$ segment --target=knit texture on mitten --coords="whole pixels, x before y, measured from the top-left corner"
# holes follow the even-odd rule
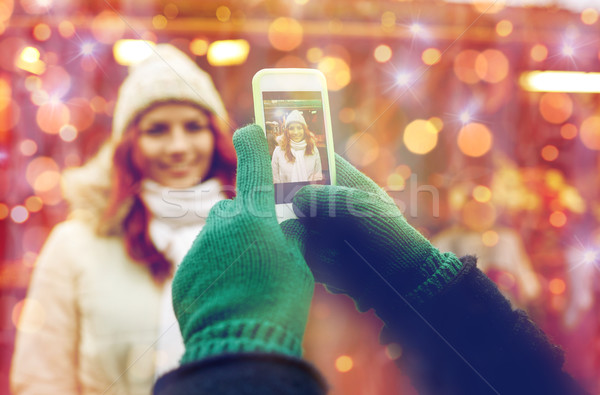
[[[276,220],[272,179],[266,138],[260,127],[254,125],[238,130],[234,136],[234,144],[238,155],[237,196],[234,200],[221,200],[211,211],[205,225],[177,271],[173,283],[173,303],[186,348],[182,363],[198,360],[212,355],[234,352],[273,352],[296,356],[301,355],[301,345],[314,285],[313,277],[297,248],[287,242]]]
[[[282,226],[289,238],[299,244],[317,280],[323,282],[337,292],[347,293],[356,300],[361,308],[373,307],[364,301],[383,286],[391,287],[410,302],[420,303],[432,297],[454,278],[463,265],[454,254],[442,253],[408,223],[392,199],[371,180],[337,155],[336,163],[338,186],[307,186],[301,189],[294,198],[294,210],[300,219],[286,221]]]

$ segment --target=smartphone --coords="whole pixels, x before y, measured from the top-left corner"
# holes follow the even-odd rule
[[[325,77],[318,69],[278,68],[276,69],[262,69],[255,74],[252,81],[255,116],[255,122],[263,128],[269,146],[273,175],[277,217],[280,222],[288,218],[296,218],[290,205],[295,194],[303,185],[316,184],[335,185],[335,162],[329,102]]]

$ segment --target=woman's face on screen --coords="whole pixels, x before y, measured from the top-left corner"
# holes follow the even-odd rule
[[[295,142],[300,142],[305,139],[304,138],[304,134],[305,134],[303,125],[297,122],[294,122],[289,125],[288,129],[288,133],[291,140]]]
[[[198,184],[209,172],[212,162],[215,145],[215,139],[209,123],[209,117],[203,110],[191,105],[176,103],[158,105],[142,115],[138,123],[139,135],[136,147],[142,163],[142,169],[144,176],[153,180],[164,186],[176,188],[187,188]]]

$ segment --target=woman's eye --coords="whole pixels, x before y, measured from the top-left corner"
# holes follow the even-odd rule
[[[168,127],[167,127],[163,125],[155,125],[143,131],[144,134],[152,136],[158,136],[164,134],[168,131]]]
[[[195,132],[206,130],[210,129],[209,128],[208,125],[196,122],[190,122],[185,124],[185,126],[188,131]]]

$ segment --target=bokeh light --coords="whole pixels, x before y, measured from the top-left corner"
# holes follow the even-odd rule
[[[548,51],[546,46],[542,44],[535,44],[530,51],[530,56],[533,60],[537,62],[541,62],[545,60],[546,59],[548,55]]]
[[[67,20],[63,20],[65,21],[60,22],[58,26],[59,34],[64,38],[68,38],[66,39],[73,37],[76,31],[74,26],[73,23]]]
[[[219,6],[216,11],[216,18],[221,22],[228,22],[231,16],[231,11],[228,7],[223,5],[224,6]]]
[[[20,55],[17,59],[16,64],[17,67],[28,72],[39,75],[43,74],[46,70],[46,64],[40,60],[40,51],[35,47],[27,46],[21,51]]]
[[[52,103],[54,102],[47,102],[38,108],[36,115],[36,121],[41,130],[49,134],[58,134],[63,125],[69,123],[70,117],[70,112],[68,107],[64,104],[60,102]]]
[[[155,44],[151,41],[144,40],[124,39],[116,41],[113,47],[113,56],[117,63],[126,66],[138,63],[145,59],[153,53]]]
[[[268,32],[268,37],[269,41],[273,47],[281,51],[291,51],[297,48],[303,42],[303,29],[301,24],[295,19],[287,17],[278,17],[269,25]]]
[[[508,74],[510,65],[508,59],[501,51],[493,49],[488,49],[478,54],[475,63],[475,71],[478,77],[483,80],[490,83],[496,83],[500,82],[506,78]]]
[[[324,56],[319,62],[317,68],[324,74],[327,81],[327,88],[332,91],[337,91],[343,88],[349,84],[351,80],[351,75],[350,68],[347,62],[343,58],[332,56]]]
[[[586,202],[579,193],[577,189],[571,186],[568,186],[561,189],[559,195],[559,201],[562,206],[566,208],[575,213],[583,214],[586,210]]]
[[[17,205],[10,210],[10,216],[13,221],[18,224],[24,223],[29,217],[29,213],[26,207],[25,207],[21,205]]]
[[[555,211],[549,216],[549,221],[551,225],[557,228],[563,227],[566,223],[567,222],[567,218],[565,214],[561,211]]]
[[[42,199],[38,196],[29,196],[25,201],[25,206],[28,211],[33,213],[38,212],[42,209],[43,205],[43,203]]]
[[[40,58],[40,53],[38,49],[34,47],[26,47],[22,51],[20,56],[23,61],[29,63],[33,63],[37,62]]]
[[[307,50],[306,56],[307,60],[313,63],[316,63],[322,59],[323,55],[323,51],[321,48],[317,47],[312,47]]]
[[[463,205],[461,214],[463,224],[470,229],[477,231],[489,230],[494,224],[497,216],[495,207],[489,202],[484,203],[473,200],[469,200]]]
[[[345,149],[346,154],[350,162],[358,165],[359,166],[366,166],[370,164],[378,158],[380,152],[380,148],[378,142],[371,134],[365,133],[356,133],[348,138]]]
[[[61,127],[59,132],[59,136],[62,140],[66,142],[70,142],[74,141],[77,137],[78,133],[78,131],[73,125],[67,124]]]
[[[6,204],[2,203],[0,203],[0,220],[3,220],[7,218],[10,212],[9,208]]]
[[[505,37],[511,34],[513,30],[513,23],[508,20],[500,20],[496,25],[496,32],[499,36],[504,37]]]
[[[438,63],[441,61],[441,57],[442,55],[440,50],[436,48],[429,48],[424,50],[421,56],[423,63],[430,66]]]
[[[390,29],[394,27],[396,23],[396,16],[393,12],[389,11],[386,11],[382,13],[381,20],[381,25],[383,28]]]
[[[107,104],[106,100],[101,96],[94,96],[89,102],[89,104],[92,109],[95,113],[104,113],[106,112]]]
[[[152,19],[152,25],[155,29],[160,30],[167,28],[168,20],[164,15],[160,14],[157,14],[159,15],[155,15]]]
[[[499,236],[497,232],[493,230],[487,230],[489,231],[485,231],[482,235],[482,242],[485,246],[489,247],[493,247],[497,244],[499,240]]]
[[[51,30],[50,28],[47,24],[43,23],[38,23],[33,29],[33,35],[37,41],[47,41],[51,36]]]
[[[560,295],[564,293],[566,289],[566,285],[563,279],[557,278],[553,278],[555,279],[550,280],[548,284],[548,288],[551,293],[555,295]]]
[[[245,39],[237,39],[235,40],[221,40],[212,42],[208,48],[207,57],[208,62],[213,66],[227,66],[243,64],[247,59],[250,49],[250,44]]]
[[[600,150],[600,116],[594,115],[585,119],[582,123],[579,131],[581,140],[586,147],[593,150]]]
[[[387,45],[383,44],[379,44],[375,49],[373,54],[376,61],[380,63],[384,63],[390,60],[392,56],[392,52],[391,48]]]
[[[598,12],[598,11],[592,8],[585,8],[581,13],[581,17],[580,15],[581,20],[584,24],[591,25],[597,22],[599,17]]]
[[[1,111],[7,108],[11,102],[12,95],[12,91],[11,87],[9,83],[6,79],[2,78],[0,78],[0,111]]]
[[[436,129],[438,133],[443,130],[444,125],[443,120],[439,117],[434,117],[436,116],[429,118],[429,121]]]
[[[25,175],[26,179],[30,186],[39,191],[46,191],[52,188],[57,184],[60,177],[60,168],[52,157],[41,156],[32,160],[27,166]]]
[[[393,190],[400,191],[404,189],[406,184],[404,177],[401,175],[397,173],[392,173],[388,176],[387,181],[387,187],[391,190]]]
[[[335,362],[335,366],[338,371],[342,373],[344,373],[350,371],[353,367],[353,362],[352,358],[346,355],[343,355],[336,358]]]
[[[190,42],[189,47],[190,51],[194,54],[198,56],[205,56],[208,51],[209,44],[207,40],[202,38],[195,38]]]
[[[546,172],[545,179],[546,184],[550,189],[557,190],[558,190],[563,187],[563,186],[565,182],[564,178],[562,174],[559,170],[555,169],[550,169]]]
[[[573,102],[568,94],[560,92],[549,92],[543,94],[540,100],[539,109],[542,116],[546,121],[555,124],[560,124],[569,119],[572,114],[573,108]]]
[[[477,59],[479,55],[479,51],[469,49],[461,52],[455,57],[454,62],[454,72],[459,80],[468,84],[474,84],[480,81],[480,78],[477,73],[475,69]]]
[[[408,150],[413,153],[422,155],[428,153],[436,147],[438,140],[438,132],[433,123],[427,120],[418,119],[411,122],[404,128],[403,141]]]
[[[104,10],[97,15],[92,21],[91,28],[92,33],[95,39],[101,43],[108,44],[112,44],[122,37],[126,29],[126,25],[121,16],[115,12],[108,10]]]
[[[25,298],[17,303],[13,308],[11,316],[13,324],[14,324],[18,331],[29,333],[34,333],[42,329],[45,323],[46,317],[46,312],[42,304],[35,299],[29,298]],[[21,318],[21,313],[24,308],[28,310],[27,320]]]
[[[459,148],[465,155],[473,157],[480,157],[487,153],[491,148],[493,140],[493,136],[488,127],[480,123],[468,123],[462,127],[458,134],[457,141]]]
[[[473,191],[472,195],[475,200],[482,203],[490,201],[490,200],[492,196],[491,190],[489,188],[482,185],[477,185],[473,190]]]
[[[547,161],[553,161],[557,159],[559,154],[559,150],[553,145],[547,145],[542,148],[541,153],[542,158]]]
[[[567,123],[562,126],[561,125],[560,133],[563,138],[568,140],[572,139],[576,137],[578,133],[578,130],[576,126],[570,123]]]

